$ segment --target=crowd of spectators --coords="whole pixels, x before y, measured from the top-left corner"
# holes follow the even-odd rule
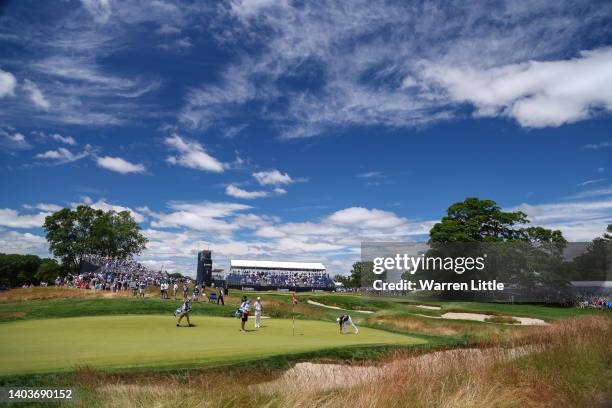
[[[286,288],[302,287],[325,288],[334,288],[335,285],[332,279],[325,273],[293,272],[288,271],[278,272],[273,272],[258,270],[243,270],[238,273],[234,272],[227,275],[227,284],[233,286],[252,286]]]
[[[85,255],[82,260],[88,263],[96,269],[93,271],[69,275],[63,278],[58,277],[55,282],[56,286],[64,286],[98,290],[110,290],[114,292],[125,290],[130,290],[135,291],[141,287],[154,286],[161,286],[162,283],[179,283],[180,279],[170,277],[166,272],[153,270],[134,260],[130,259],[113,259],[104,257],[97,255]]]
[[[588,308],[605,309],[612,310],[612,297],[608,295],[609,296],[597,295],[583,295],[577,297],[575,303],[577,307],[582,308]]]

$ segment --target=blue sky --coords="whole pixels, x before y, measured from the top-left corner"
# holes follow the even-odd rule
[[[215,263],[224,268],[230,258],[323,261],[331,273],[347,273],[358,256],[361,240],[422,240],[450,204],[470,196],[494,199],[506,209],[523,209],[535,224],[561,229],[571,241],[589,240],[600,234],[612,220],[612,6],[610,2],[533,1],[461,2],[303,2],[263,0],[208,2],[82,0],[57,2],[7,1],[0,4],[0,161],[2,192],[0,199],[0,251],[48,255],[41,225],[46,215],[60,207],[85,203],[101,208],[130,209],[151,242],[140,260],[154,266],[193,274],[197,249],[212,248]]]

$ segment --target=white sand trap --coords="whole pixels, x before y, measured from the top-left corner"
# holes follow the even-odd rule
[[[410,358],[400,359],[381,366],[355,366],[336,364],[317,364],[309,362],[298,363],[290,369],[286,370],[282,377],[276,380],[251,386],[265,392],[281,392],[285,393],[328,390],[339,387],[349,387],[363,384],[383,378],[399,371],[404,372],[409,369],[416,373],[442,369],[451,360],[461,359],[468,364],[485,364],[486,362],[513,359],[524,355],[534,350],[534,347],[523,347],[511,349],[492,348],[488,349],[460,349],[440,351]]]
[[[309,304],[318,306],[330,309],[338,310],[342,310],[361,313],[366,313],[371,314],[369,313],[374,313],[374,311],[362,310],[357,310],[345,309],[335,306],[326,305],[315,301],[309,300],[307,300],[308,305]]]
[[[464,320],[468,320],[486,322],[486,319],[495,316],[491,315],[476,313],[469,313],[447,312],[440,317],[447,319]],[[549,324],[543,320],[539,319],[522,317],[510,316],[520,322],[520,325],[545,325]]]
[[[439,306],[420,305],[417,305],[415,306],[422,309],[435,310],[440,310],[443,309]]]

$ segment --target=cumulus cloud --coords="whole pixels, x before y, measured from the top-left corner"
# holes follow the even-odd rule
[[[589,241],[603,233],[607,225],[612,223],[612,196],[595,201],[576,201],[557,203],[534,204],[534,205],[525,203],[511,210],[520,210],[526,213],[531,221],[533,225],[540,225],[548,228],[561,230],[566,238],[571,241]]]
[[[15,77],[12,73],[0,69],[0,98],[8,96],[14,96],[14,92],[17,84],[17,81]]]
[[[22,133],[18,132],[11,128],[5,128],[7,129],[0,128],[0,148],[4,148],[10,150],[22,150],[31,148],[31,145],[27,142],[26,138]]]
[[[565,60],[545,61],[532,61],[487,69],[451,66],[441,66],[434,63],[425,63],[422,74],[425,80],[433,82],[441,86],[452,101],[472,103],[476,107],[478,116],[489,116],[504,115],[516,119],[522,126],[531,127],[559,126],[567,123],[571,123],[590,117],[599,109],[612,110],[612,47],[588,51],[582,51],[577,58]]]
[[[48,243],[44,237],[30,233],[22,233],[15,231],[0,231],[0,247],[4,253],[29,254],[35,254],[41,256],[48,256]]]
[[[76,145],[76,141],[73,137],[69,136],[63,136],[59,134],[55,133],[55,134],[50,135],[50,138],[55,141],[66,144],[71,145]]]
[[[13,209],[5,208],[0,210],[0,225],[12,228],[41,228],[44,222],[45,217],[51,214],[50,212],[42,212],[35,214],[21,214]]]
[[[204,202],[202,203],[170,203],[169,208],[173,211],[166,213],[152,213],[153,220],[151,226],[157,228],[169,228],[182,227],[196,230],[226,233],[237,229],[239,227],[225,220],[237,213],[250,208],[250,206],[236,203],[214,202]]]
[[[173,156],[167,156],[166,161],[171,164],[199,170],[218,173],[222,173],[226,167],[222,163],[208,153],[202,145],[196,141],[191,141],[183,138],[176,133],[165,139],[165,143],[173,150],[177,151],[179,155]]]
[[[253,173],[253,177],[256,179],[259,184],[263,186],[270,185],[274,186],[290,184],[294,182],[294,181],[287,173],[283,173],[276,169],[272,169],[274,170],[257,172]]]
[[[103,156],[96,158],[96,162],[98,166],[106,169],[112,171],[122,174],[137,173],[143,173],[147,170],[143,164],[138,164],[132,163],[126,160],[119,157]]]
[[[50,109],[51,105],[43,93],[35,83],[27,79],[24,82],[23,89],[30,94],[29,95],[31,102],[38,108],[46,111]]]
[[[37,209],[48,212],[55,212],[60,210],[64,207],[55,204],[47,203],[40,203],[33,205],[28,205],[30,204],[23,205],[24,208],[29,209]]]
[[[234,185],[228,185],[226,188],[225,193],[229,196],[237,198],[246,199],[252,199],[264,197],[268,196],[268,192],[264,191],[248,191],[240,188]]]
[[[361,207],[351,207],[336,212],[330,215],[327,219],[331,223],[342,226],[372,228],[396,228],[409,222],[404,218],[399,217],[392,212],[375,209],[369,209]]]
[[[81,152],[76,154],[65,148],[61,147],[55,150],[50,150],[43,153],[40,153],[35,156],[38,159],[47,160],[52,162],[55,164],[62,164],[74,162],[86,157],[90,155],[92,151],[92,146],[86,145],[85,149]]]

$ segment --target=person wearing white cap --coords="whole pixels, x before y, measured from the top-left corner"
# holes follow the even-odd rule
[[[254,305],[255,313],[255,319],[254,326],[256,329],[260,328],[261,318],[263,311],[263,307],[260,296],[259,298],[258,296],[257,299]]]

